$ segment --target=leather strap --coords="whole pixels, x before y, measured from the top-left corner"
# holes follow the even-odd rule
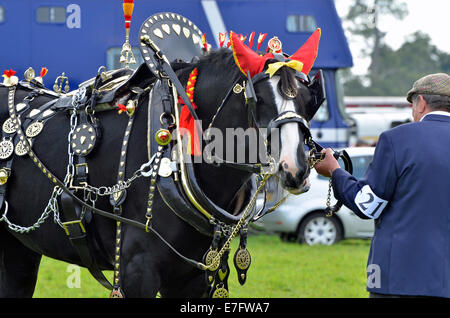
[[[94,278],[102,285],[106,288],[111,290],[112,286],[103,274],[96,261],[91,255],[88,243],[87,234],[84,225],[77,212],[75,203],[73,199],[76,196],[70,192],[63,192],[60,197],[61,205],[65,220],[66,221],[62,223],[72,245],[74,247],[81,259],[82,264],[86,267]]]

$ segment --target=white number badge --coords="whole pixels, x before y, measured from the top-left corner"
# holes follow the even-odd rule
[[[372,190],[369,185],[366,185],[361,188],[361,190],[356,194],[354,202],[361,212],[370,218],[374,219],[378,218],[381,213],[385,207],[387,205],[388,201],[382,199],[377,196]]]

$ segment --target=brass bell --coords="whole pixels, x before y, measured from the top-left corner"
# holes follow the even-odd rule
[[[6,184],[11,172],[10,169],[6,168],[2,168],[1,170],[0,168],[0,185],[2,185]]]

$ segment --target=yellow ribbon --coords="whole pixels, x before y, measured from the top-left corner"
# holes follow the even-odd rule
[[[299,61],[295,60],[291,60],[287,62],[277,62],[269,64],[267,69],[265,73],[270,75],[269,78],[271,78],[281,67],[286,66],[301,72],[303,67],[303,63]]]

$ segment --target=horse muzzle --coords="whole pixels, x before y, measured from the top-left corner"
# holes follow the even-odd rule
[[[299,167],[295,166],[295,167],[290,166],[285,162],[281,161],[279,167],[278,176],[282,187],[286,190],[292,194],[299,194],[304,193],[308,191],[310,187],[309,177],[310,169],[307,165]]]

